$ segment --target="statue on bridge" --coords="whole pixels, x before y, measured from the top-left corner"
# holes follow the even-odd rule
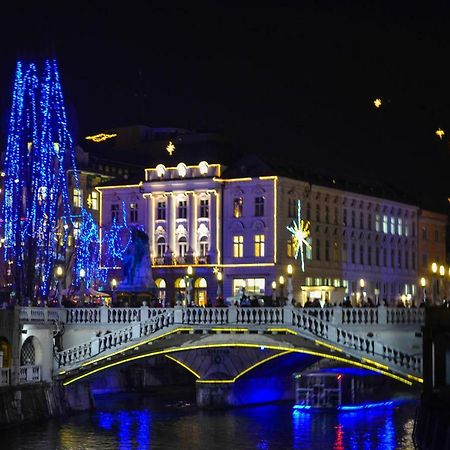
[[[131,230],[131,237],[130,242],[124,254],[122,262],[122,270],[124,279],[118,287],[118,291],[128,291],[132,292],[143,291],[147,291],[152,288],[154,283],[151,274],[151,266],[149,254],[149,237],[145,232],[134,226]]]

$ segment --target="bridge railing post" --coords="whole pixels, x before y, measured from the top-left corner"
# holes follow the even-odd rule
[[[231,324],[236,324],[238,320],[238,312],[237,307],[233,305],[234,306],[230,306],[228,310],[228,323]]]
[[[183,307],[179,306],[175,306],[174,311],[174,323],[177,324],[182,324],[183,322]]]
[[[332,317],[331,323],[335,325],[341,325],[343,320],[343,313],[342,306],[336,306],[332,309],[334,310]]]
[[[105,306],[101,306],[100,309],[100,323],[104,324],[108,323],[108,308]]]
[[[387,307],[383,305],[378,307],[378,324],[384,325],[388,323],[387,318],[388,318],[388,314]]]
[[[99,354],[100,348],[100,339],[96,339],[91,342],[91,355],[89,356],[94,356],[98,354]]]

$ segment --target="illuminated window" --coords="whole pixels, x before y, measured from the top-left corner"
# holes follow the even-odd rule
[[[233,255],[235,258],[239,258],[243,257],[243,245],[244,239],[242,235],[236,235],[234,236],[233,237]]]
[[[77,188],[74,188],[73,191],[73,206],[81,208],[83,205],[82,190]]]
[[[403,222],[402,218],[398,218],[397,227],[397,232],[400,237],[403,233]]]
[[[165,220],[166,218],[166,202],[164,201],[158,201],[157,204],[157,220]]]
[[[388,219],[387,215],[383,215],[383,233],[387,234],[388,232]]]
[[[233,279],[233,295],[236,297],[244,286],[246,295],[265,294],[265,278],[249,278],[247,279]]]
[[[292,241],[291,239],[288,239],[287,244],[287,257],[289,258],[293,258],[294,256],[293,246]]]
[[[131,203],[130,206],[130,222],[133,223],[138,222],[138,204],[136,203]]]
[[[255,257],[264,257],[265,255],[265,236],[262,234],[258,234],[254,236],[254,241]]]
[[[96,191],[92,191],[91,196],[91,209],[93,210],[97,210],[99,209],[98,192]]]
[[[160,236],[157,240],[157,256],[161,258],[162,256],[163,258],[166,252],[166,242],[164,237]]]
[[[208,245],[208,240],[207,236],[202,236],[200,239],[199,244],[199,248],[200,256],[202,257],[206,257],[208,253],[209,246]]]
[[[119,204],[113,204],[111,205],[112,221],[118,221],[119,219]]]
[[[234,198],[233,205],[233,215],[235,218],[239,218],[242,217],[243,213],[243,198],[241,197],[236,197],[238,198]]]
[[[391,234],[395,234],[396,229],[395,224],[395,219],[396,218],[392,217],[390,219],[390,232]]]
[[[306,259],[311,260],[312,260],[312,239],[311,237],[307,237],[306,240],[308,244],[306,247]]]
[[[203,161],[199,163],[199,170],[201,175],[206,175],[208,173],[208,169],[209,167],[207,162],[205,161]]]
[[[178,203],[178,213],[177,218],[186,219],[187,217],[187,201],[185,200],[179,200]]]
[[[186,256],[188,248],[187,241],[186,237],[182,236],[178,239],[178,250],[179,256],[184,257]]]
[[[79,236],[80,234],[80,222],[78,221],[73,221],[73,235],[76,240]]]
[[[378,232],[381,230],[381,218],[379,214],[376,214],[375,217],[375,231]]]
[[[209,200],[207,199],[201,199],[200,202],[200,212],[199,217],[202,218],[208,218],[209,216]]]
[[[183,163],[179,163],[177,166],[177,170],[180,177],[184,178],[186,176],[187,172],[187,166]]]
[[[164,177],[166,169],[164,165],[160,164],[159,163],[156,167],[157,176],[160,178]]]
[[[404,233],[407,238],[409,235],[409,220],[407,219],[405,219],[404,228]]]
[[[254,215],[258,217],[264,216],[264,197],[258,196],[260,197],[255,197],[255,213]]]

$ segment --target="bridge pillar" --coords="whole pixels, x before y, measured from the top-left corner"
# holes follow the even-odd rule
[[[233,389],[234,383],[218,382],[196,382],[196,394],[197,404],[200,408],[207,409],[219,409],[234,406],[233,395]]]

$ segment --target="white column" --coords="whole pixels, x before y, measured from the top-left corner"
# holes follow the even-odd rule
[[[173,193],[169,193],[167,196],[167,202],[166,217],[168,244],[171,252],[175,253],[175,240],[176,208],[175,201]]]
[[[209,247],[210,263],[218,263],[217,256],[216,242],[217,236],[218,227],[219,225],[216,220],[217,216],[217,206],[218,208],[217,199],[217,194],[214,192],[210,192],[209,201],[209,224],[210,240]]]
[[[155,247],[155,231],[154,227],[155,209],[155,200],[152,194],[150,194],[146,197],[148,202],[146,203],[147,207],[147,231],[149,238],[149,243],[150,259],[156,256]]]
[[[198,256],[197,246],[196,239],[196,222],[197,210],[196,212],[197,205],[197,201],[196,196],[194,192],[187,192],[188,200],[188,229],[189,237],[188,242],[189,246],[188,253],[192,252],[193,254]]]

